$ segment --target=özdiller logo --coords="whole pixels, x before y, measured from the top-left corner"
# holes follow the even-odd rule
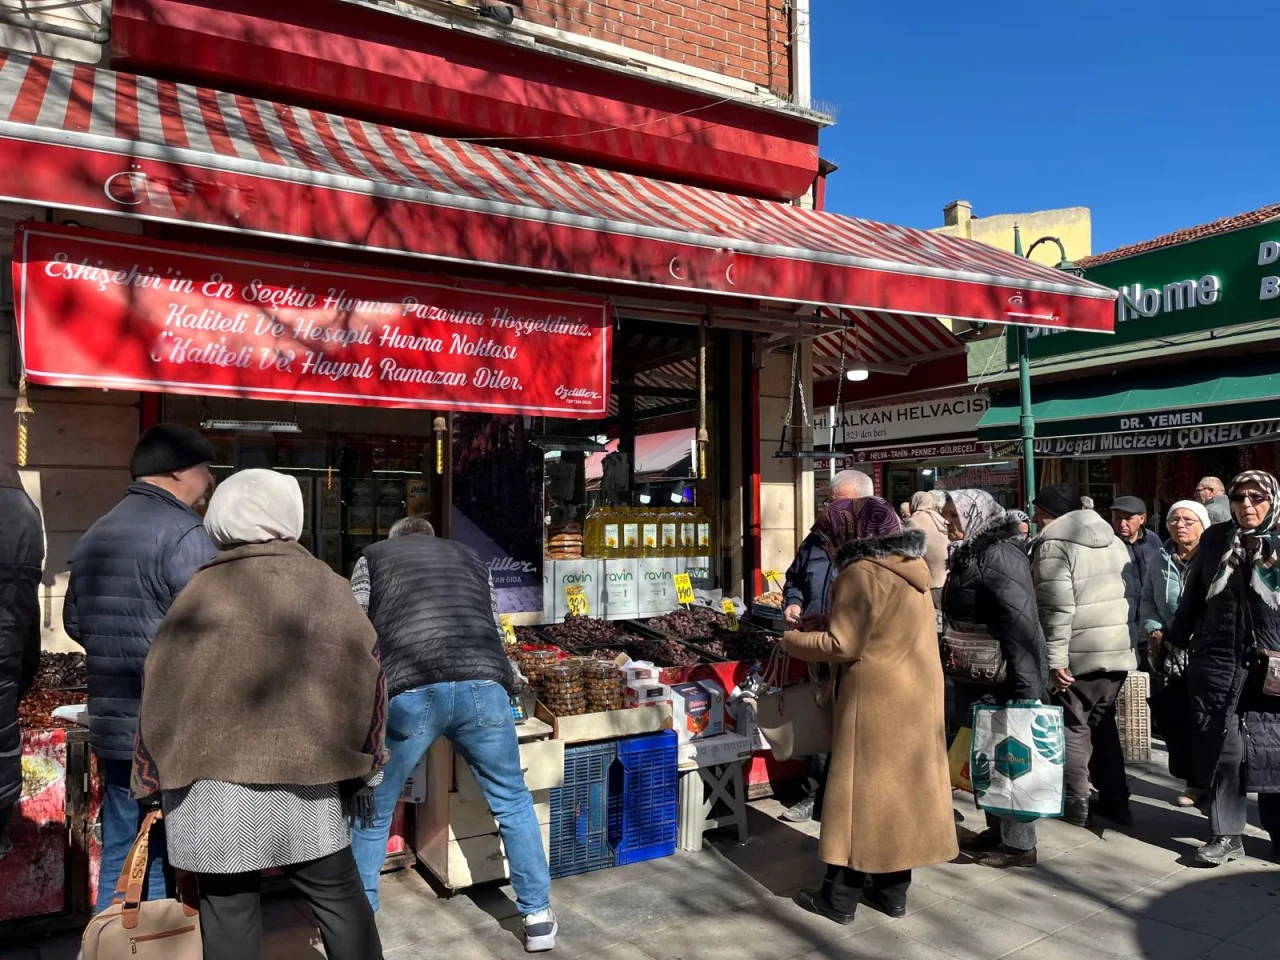
[[[570,403],[585,405],[590,405],[601,399],[601,393],[583,388],[573,388],[560,384],[555,391],[555,397]]]

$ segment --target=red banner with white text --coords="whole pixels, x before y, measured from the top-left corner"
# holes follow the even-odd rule
[[[17,323],[27,375],[33,383],[370,406],[407,407],[600,419],[608,413],[611,334],[610,312],[602,299],[552,293],[530,293],[476,284],[454,284],[323,263],[289,262],[249,252],[179,245],[70,228],[26,226],[16,233],[13,269]]]

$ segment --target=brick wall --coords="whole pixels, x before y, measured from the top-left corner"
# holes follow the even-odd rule
[[[789,93],[789,21],[787,0],[521,0],[517,15],[531,22],[589,36],[733,78],[747,80],[784,97]]]

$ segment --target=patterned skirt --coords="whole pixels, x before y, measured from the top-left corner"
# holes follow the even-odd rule
[[[175,868],[195,873],[218,874],[244,873],[318,859],[339,851],[350,844],[350,825],[344,814],[338,785],[247,785],[201,780],[184,789],[163,791],[162,798],[169,861]]]

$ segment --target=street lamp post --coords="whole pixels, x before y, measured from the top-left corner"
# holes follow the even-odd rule
[[[1017,330],[1020,412],[1019,421],[1022,444],[1024,508],[1029,509],[1036,492],[1034,453],[1034,418],[1031,405],[1029,342],[1029,331],[1025,325],[1018,325]],[[1024,255],[1022,245],[1020,227],[1015,223],[1014,228],[1013,252],[1017,256],[1030,258],[1036,247],[1043,243],[1049,242],[1057,244],[1062,258],[1055,268],[1079,277],[1083,273],[1067,257],[1065,247],[1059,238],[1050,236],[1041,237],[1034,241]]]

